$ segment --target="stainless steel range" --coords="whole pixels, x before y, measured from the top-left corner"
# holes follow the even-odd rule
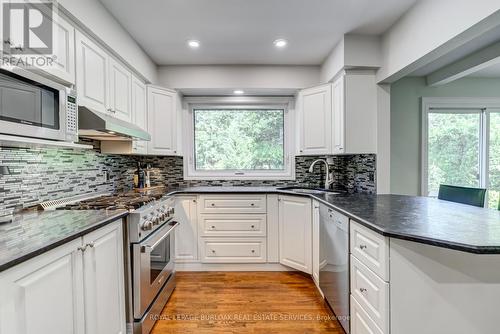
[[[102,196],[81,201],[58,208],[63,209],[81,210],[88,209],[128,209],[129,213],[124,228],[124,242],[127,295],[127,332],[135,334],[146,334],[150,332],[175,287],[175,270],[173,258],[173,252],[175,240],[174,231],[178,224],[174,218],[174,199],[170,197],[162,197],[162,193],[150,194],[130,193]]]

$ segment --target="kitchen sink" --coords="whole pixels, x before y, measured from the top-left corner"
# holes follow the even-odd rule
[[[293,192],[307,194],[333,194],[331,195],[339,194],[339,192],[336,192],[332,190],[317,188],[312,188],[302,187],[291,186],[287,187],[281,187],[276,189],[280,190],[291,191]]]

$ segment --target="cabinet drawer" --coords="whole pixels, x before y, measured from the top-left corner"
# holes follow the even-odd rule
[[[386,332],[388,332],[389,324],[389,284],[381,279],[374,273],[353,256],[351,254],[351,266],[350,270],[351,280],[351,293],[354,298],[363,308],[363,309],[377,325],[381,329]]]
[[[356,300],[351,296],[351,310],[350,321],[351,325],[350,332],[352,334],[385,334],[381,329],[377,327],[375,323],[369,316]]]
[[[385,281],[389,281],[389,247],[388,238],[381,235],[364,227],[352,220],[351,219],[350,230],[350,252],[359,260]]]
[[[262,237],[266,236],[266,214],[202,214],[200,217],[200,236],[231,236],[240,237],[253,236]]]
[[[266,213],[266,195],[204,195],[200,196],[200,205],[202,213]]]
[[[238,238],[205,238],[201,240],[201,248],[202,262],[207,263],[262,263],[266,262],[266,238],[260,238],[244,239]]]

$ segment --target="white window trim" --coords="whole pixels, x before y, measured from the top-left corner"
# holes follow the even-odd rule
[[[295,159],[293,154],[294,142],[294,137],[292,132],[294,128],[294,112],[293,97],[187,97],[185,100],[185,110],[184,114],[186,139],[185,143],[184,170],[184,180],[295,180]],[[282,171],[197,171],[194,167],[194,119],[193,110],[202,108],[243,109],[253,109],[257,108],[268,109],[284,109],[284,147],[285,169]]]
[[[428,116],[432,109],[453,109],[449,111],[456,114],[458,110],[463,109],[465,114],[471,110],[482,110],[481,115],[481,131],[486,134],[480,138],[480,187],[487,189],[489,184],[489,151],[487,147],[489,140],[489,121],[490,113],[488,109],[500,110],[500,98],[469,98],[465,97],[449,98],[436,97],[430,98],[423,97],[422,102],[421,154],[421,190],[420,192],[421,196],[427,196],[428,190]],[[484,204],[488,203],[487,197]]]

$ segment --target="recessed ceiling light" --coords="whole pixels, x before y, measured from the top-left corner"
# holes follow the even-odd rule
[[[245,93],[244,92],[243,90],[234,90],[233,93],[237,95],[241,95]]]
[[[189,47],[193,48],[197,48],[200,47],[200,42],[197,40],[189,40],[187,43]]]
[[[287,46],[288,42],[287,40],[283,39],[278,39],[273,42],[273,44],[278,48],[283,48]]]

